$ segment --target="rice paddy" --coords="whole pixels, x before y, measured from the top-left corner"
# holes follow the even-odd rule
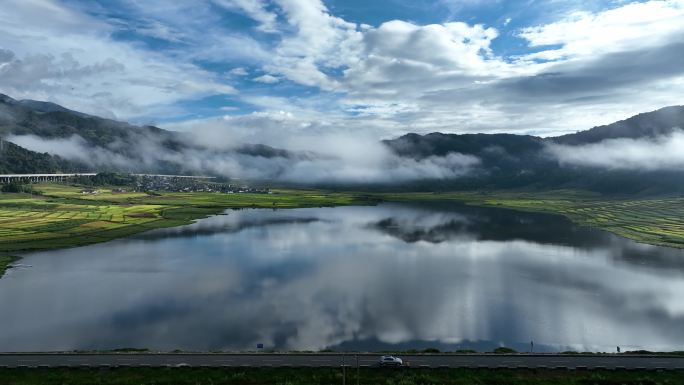
[[[272,209],[369,203],[368,199],[354,194],[332,193],[310,190],[282,190],[267,194],[171,193],[150,194],[133,192],[117,193],[110,189],[98,189],[98,193],[82,193],[80,187],[55,184],[39,184],[34,187],[41,195],[0,193],[0,253],[80,246],[127,236],[155,228],[176,226],[189,223],[196,219],[216,214],[227,208],[272,208]]]
[[[127,236],[155,228],[176,226],[189,223],[196,219],[216,214],[228,208],[268,208],[275,209],[372,204],[382,201],[456,201],[476,205],[494,206],[520,210],[554,213],[566,216],[578,224],[602,229],[643,243],[680,248],[684,248],[684,198],[621,199],[574,191],[556,191],[540,193],[508,192],[393,193],[336,192],[315,190],[275,190],[272,194],[164,193],[117,192],[102,187],[97,193],[83,193],[80,187],[56,184],[39,184],[34,187],[41,195],[0,193],[0,253],[5,254],[33,250],[81,246]]]

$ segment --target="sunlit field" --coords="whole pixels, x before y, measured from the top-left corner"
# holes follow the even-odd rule
[[[34,187],[42,194],[0,194],[0,252],[70,247],[96,243],[127,236],[155,228],[176,226],[189,223],[195,219],[218,213],[227,208],[269,208],[273,209],[358,204],[367,204],[369,200],[356,194],[328,193],[317,191],[283,190],[268,194],[164,193],[150,195],[145,193],[117,193],[105,188],[99,189],[97,193],[82,193],[80,187],[54,184],[41,184]]]
[[[229,208],[263,208],[278,209],[348,205],[365,205],[385,201],[450,201],[564,215],[579,224],[603,229],[640,242],[680,248],[684,247],[684,198],[624,199],[606,198],[597,194],[564,190],[542,193],[504,192],[402,193],[378,193],[336,192],[313,190],[275,190],[272,194],[164,193],[115,192],[107,188],[100,188],[97,193],[82,193],[82,187],[56,184],[39,184],[34,187],[41,194],[0,194],[0,252],[5,253],[16,251],[70,247],[96,243],[127,236],[155,228],[176,226],[189,223],[193,220],[215,214]]]

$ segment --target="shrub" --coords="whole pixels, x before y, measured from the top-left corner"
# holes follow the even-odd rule
[[[517,351],[513,349],[505,347],[499,347],[495,349],[494,349],[493,353],[498,354],[506,354],[517,353]]]

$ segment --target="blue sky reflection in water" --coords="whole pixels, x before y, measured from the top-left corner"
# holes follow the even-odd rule
[[[284,210],[236,210],[185,227],[157,230],[135,237],[87,247],[29,254],[22,262],[33,267],[13,270],[0,281],[0,349],[7,351],[93,349],[136,347],[166,350],[253,350],[257,343],[283,350],[336,348],[372,350],[435,347],[446,349],[473,347],[483,351],[501,344],[524,349],[532,338],[539,349],[613,350],[617,344],[627,349],[676,350],[684,346],[684,261],[684,251],[638,244],[600,231],[579,228],[560,217],[501,210],[439,204],[371,206]]]

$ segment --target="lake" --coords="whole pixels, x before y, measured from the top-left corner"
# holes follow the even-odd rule
[[[536,351],[588,350],[613,352],[618,345],[623,349],[684,350],[684,251],[644,245],[599,230],[577,227],[563,217],[444,203],[426,203],[284,210],[233,210],[182,227],[155,230],[133,237],[85,247],[26,254],[20,263],[31,266],[12,269],[0,282],[0,351],[94,350],[133,347],[157,350],[254,350],[259,343],[274,350],[379,350],[421,348],[490,350],[502,344],[526,352],[532,340]]]

